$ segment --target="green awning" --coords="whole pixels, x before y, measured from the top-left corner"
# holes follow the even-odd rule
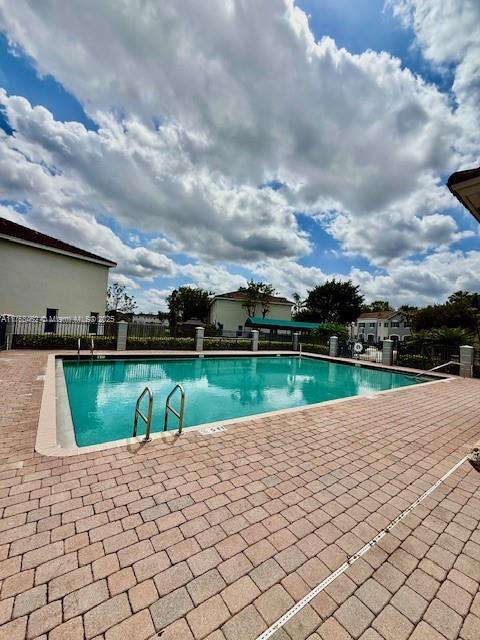
[[[272,318],[254,317],[248,317],[245,323],[245,326],[256,328],[273,329],[280,329],[296,331],[310,331],[318,327],[320,323],[303,322],[291,320],[285,320]]]

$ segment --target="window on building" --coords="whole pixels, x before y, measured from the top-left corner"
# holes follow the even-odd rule
[[[392,321],[391,326],[393,329],[394,327],[397,328],[399,327],[399,322],[393,322]]]
[[[56,329],[57,323],[56,321],[58,316],[58,309],[52,308],[46,308],[46,320],[44,328],[44,333],[56,333]]]
[[[363,328],[365,327],[365,323],[359,323],[359,328]]]
[[[375,324],[376,323],[373,322],[369,323],[369,326],[373,328],[374,326],[375,328]]]
[[[388,329],[389,324],[390,323],[386,322],[384,323],[384,327],[387,327]]]
[[[406,328],[410,327],[410,323],[409,320],[404,320],[404,324],[403,322],[405,328]]]
[[[92,334],[97,334],[98,332],[98,323],[99,313],[97,312],[90,312],[90,316],[89,333]]]

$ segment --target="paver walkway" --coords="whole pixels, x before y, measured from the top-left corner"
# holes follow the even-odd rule
[[[254,419],[208,437],[186,430],[182,437],[63,459],[43,457],[33,451],[37,424],[47,353],[10,351],[0,355],[0,640],[35,638],[54,640],[141,640],[158,636],[165,640],[255,640],[261,632],[403,510],[458,461],[480,437],[480,382],[458,379],[286,414]],[[393,640],[476,639],[480,637],[480,475],[465,463],[431,496],[370,551],[274,635],[274,640],[332,639]]]

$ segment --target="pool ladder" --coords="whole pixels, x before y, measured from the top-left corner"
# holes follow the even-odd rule
[[[78,360],[80,358],[81,344],[81,338],[79,337],[77,341],[77,356]],[[91,357],[93,360],[94,350],[94,342],[93,338],[91,338],[90,345],[90,351]]]
[[[133,433],[133,437],[136,437],[137,433],[138,418],[140,417],[145,423],[146,425],[145,437],[144,442],[149,442],[151,439],[150,434],[151,424],[153,405],[153,393],[147,385],[144,389],[136,401]],[[148,395],[148,401],[147,416],[142,412],[140,408],[140,404],[142,400],[147,393]]]
[[[183,387],[181,384],[177,384],[172,390],[167,397],[165,406],[164,425],[164,431],[167,431],[168,427],[168,411],[172,412],[179,420],[178,425],[178,433],[181,434],[183,427],[184,410],[185,400],[185,392]],[[174,394],[178,389],[180,392],[180,409],[178,413],[170,404],[170,400]]]
[[[138,418],[140,417],[146,424],[146,429],[144,442],[152,441],[150,436],[153,405],[153,394],[150,388],[146,386],[136,401],[134,420],[133,437],[137,435]],[[167,397],[165,406],[164,427],[165,432],[168,428],[168,414],[170,410],[178,419],[178,433],[182,434],[185,402],[185,392],[181,384],[177,384],[172,390]],[[170,401],[176,390],[180,390],[180,409],[178,413],[170,404]],[[148,395],[148,401],[147,416],[142,412],[140,405],[145,395]]]

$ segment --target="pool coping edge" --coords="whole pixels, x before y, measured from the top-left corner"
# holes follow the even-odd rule
[[[58,372],[56,364],[57,358],[64,354],[53,353],[48,355],[34,451],[42,455],[58,457],[69,457],[98,452],[120,447],[144,445],[143,436],[133,437],[80,447],[76,444],[65,382],[57,384]],[[386,394],[418,388],[413,384],[408,386],[384,390],[364,395],[351,396],[295,407],[288,408],[196,425],[188,428],[182,435],[195,434],[202,436],[215,435],[226,430],[218,427],[231,427],[253,420],[257,421],[265,418],[326,407],[336,404],[363,399],[375,399]],[[178,436],[178,431],[171,430],[151,433],[151,440],[170,439]],[[455,377],[442,375],[422,384],[423,387],[440,382],[451,382]],[[303,356],[327,360],[347,364],[336,359],[323,357],[319,354],[311,354],[304,351]],[[408,372],[394,367],[380,367],[398,373]],[[67,446],[63,446],[59,437],[59,426],[63,437],[63,443],[68,442]],[[279,351],[265,352],[261,354],[278,355]],[[238,355],[235,351],[230,351],[231,357]],[[62,410],[58,407],[60,400],[63,404]],[[65,420],[67,424],[59,424]],[[198,358],[198,352],[193,352]]]

